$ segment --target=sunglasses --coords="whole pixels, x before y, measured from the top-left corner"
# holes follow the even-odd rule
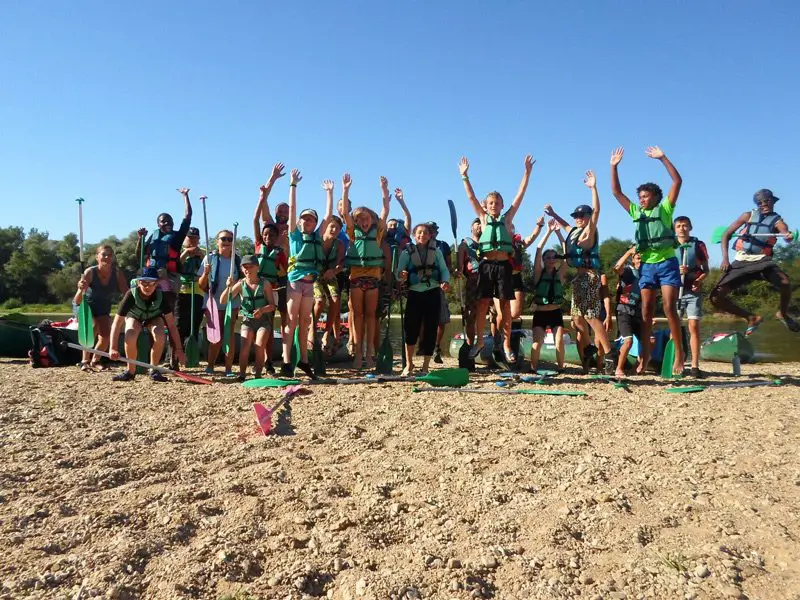
[[[218,240],[224,242],[232,242],[233,240],[233,238],[228,236],[222,236],[224,237],[219,237]]]

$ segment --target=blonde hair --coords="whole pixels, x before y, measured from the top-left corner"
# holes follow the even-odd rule
[[[486,199],[487,200],[492,197],[500,201],[501,204],[505,204],[502,195],[497,191],[492,191],[487,194]]]
[[[360,206],[353,210],[351,214],[353,221],[357,220],[364,212],[368,213],[374,222],[378,222],[378,216],[373,210],[369,208],[364,206]]]

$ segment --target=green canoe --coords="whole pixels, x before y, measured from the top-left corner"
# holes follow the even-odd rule
[[[701,347],[700,356],[701,360],[720,362],[731,362],[734,355],[738,353],[741,363],[755,362],[755,351],[749,340],[742,333],[736,332],[732,333],[718,333],[702,343]]]

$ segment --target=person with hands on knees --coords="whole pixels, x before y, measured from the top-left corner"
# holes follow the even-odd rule
[[[559,216],[555,212],[550,205],[545,205],[545,212],[567,230],[567,235],[563,245],[565,258],[568,265],[578,270],[572,282],[573,291],[571,309],[571,314],[577,334],[577,342],[579,349],[584,373],[589,373],[590,349],[590,327],[603,354],[604,369],[607,374],[614,374],[617,358],[616,351],[611,344],[605,325],[601,320],[602,306],[602,286],[600,274],[599,235],[597,228],[600,210],[600,202],[594,173],[589,169],[584,180],[592,195],[592,206],[580,205],[571,213],[576,225],[571,226]]]
[[[477,310],[477,339],[470,352],[470,358],[476,358],[484,346],[483,330],[489,306],[494,297],[500,300],[499,324],[505,334],[504,341],[504,358],[509,365],[515,364],[517,358],[511,347],[511,314],[510,303],[514,296],[512,276],[513,268],[510,260],[514,249],[512,244],[513,220],[523,200],[535,160],[529,155],[524,158],[524,173],[516,195],[509,209],[503,214],[504,201],[500,193],[496,191],[490,192],[486,197],[483,205],[478,201],[469,178],[470,163],[466,157],[461,158],[459,169],[467,197],[480,221],[482,230],[480,241],[481,256],[478,283],[480,297]]]
[[[322,237],[322,259],[320,275],[314,285],[314,314],[310,331],[309,343],[313,345],[313,337],[316,333],[316,325],[327,305],[327,314],[323,344],[323,349],[328,357],[333,356],[338,348],[338,340],[334,334],[334,325],[340,317],[341,303],[341,291],[339,285],[339,274],[344,271],[345,247],[341,240],[340,235],[343,225],[342,219],[333,214],[327,221],[326,229],[318,231]],[[325,180],[322,185],[332,206],[333,198],[334,182],[330,180]]]
[[[683,293],[678,300],[679,314],[685,314],[688,319],[688,326],[690,338],[691,360],[690,376],[697,378],[704,377],[699,367],[699,359],[701,343],[700,321],[703,315],[702,306],[702,282],[709,274],[708,255],[706,245],[695,237],[691,236],[692,226],[691,220],[685,216],[675,218],[673,224],[679,246],[680,266],[680,272],[683,279]]]
[[[722,260],[720,268],[724,274],[712,291],[710,297],[712,303],[717,309],[747,320],[746,336],[752,335],[762,323],[763,318],[742,308],[731,301],[728,294],[753,280],[767,280],[779,293],[779,307],[775,317],[792,332],[800,332],[800,326],[788,313],[792,290],[788,277],[772,259],[774,246],[779,235],[789,243],[795,238],[781,216],[774,211],[774,205],[779,199],[768,188],[756,191],[753,198],[756,208],[740,215],[725,231],[721,240]],[[734,261],[730,263],[728,245],[735,231],[739,230],[739,237],[734,246],[736,253]]]
[[[299,170],[293,169],[290,174],[289,197],[289,221],[288,318],[288,322],[283,328],[283,364],[280,373],[285,377],[293,377],[294,369],[291,363],[291,349],[297,329],[300,342],[298,366],[311,380],[318,379],[308,359],[308,349],[309,329],[312,325],[312,316],[314,301],[314,284],[318,280],[323,263],[322,236],[318,231],[325,231],[332,216],[332,193],[327,194],[328,199],[325,217],[320,227],[317,211],[310,209],[303,209],[297,216],[297,205],[296,190],[302,176]]]
[[[427,373],[435,346],[437,330],[440,313],[440,304],[443,300],[443,292],[449,291],[449,272],[442,253],[436,245],[426,224],[418,224],[413,231],[413,240],[400,255],[396,270],[397,279],[407,285],[408,291],[404,323],[406,362],[406,368],[402,371],[403,376],[413,375],[415,370],[414,359],[416,346],[419,340],[419,352],[423,359],[421,374]],[[420,342],[420,330],[423,336]]]
[[[619,203],[631,217],[636,225],[635,239],[642,261],[639,283],[641,289],[643,322],[640,343],[641,360],[636,372],[641,374],[648,368],[651,354],[650,338],[658,289],[662,293],[662,307],[667,318],[675,349],[675,356],[672,368],[673,376],[679,376],[683,373],[684,354],[677,303],[681,280],[679,263],[675,253],[677,242],[672,226],[672,220],[676,203],[682,186],[681,176],[662,150],[657,145],[646,149],[645,155],[662,163],[671,177],[672,183],[669,194],[664,201],[662,189],[654,183],[644,183],[637,188],[638,204],[634,204],[622,191],[617,168],[624,156],[624,149],[619,147],[613,151],[610,162],[612,192]]]
[[[381,213],[378,218],[370,208],[362,206],[351,211],[349,193],[352,182],[350,175],[346,173],[343,179],[343,211],[348,236],[351,242],[346,254],[346,263],[350,271],[350,297],[351,303],[350,322],[350,334],[353,340],[354,359],[353,366],[358,370],[362,365],[362,355],[366,346],[366,366],[370,369],[374,368],[376,319],[379,296],[379,285],[385,263],[385,257],[382,245],[386,230],[386,221],[389,211],[390,196],[387,177],[380,176],[380,180],[383,202]]]
[[[241,344],[239,355],[239,374],[238,379],[242,381],[246,378],[251,346],[255,343],[255,357],[254,378],[261,378],[268,350],[269,332],[273,331],[273,322],[275,307],[272,288],[268,281],[259,277],[259,259],[253,255],[245,255],[241,261],[241,268],[244,278],[238,281],[228,276],[225,289],[221,295],[221,302],[226,303],[237,297],[241,300],[240,314],[243,318],[240,332]]]
[[[619,335],[622,339],[615,376],[624,377],[629,353],[632,347],[634,335],[639,340],[641,347],[642,325],[641,292],[639,286],[639,274],[641,266],[641,256],[634,245],[618,260],[614,267],[614,271],[619,275],[619,279],[616,292],[616,311],[618,331]],[[640,354],[637,360],[640,364],[642,359]],[[631,264],[626,264],[630,258]]]
[[[533,338],[530,361],[532,371],[537,372],[541,349],[544,343],[545,333],[548,328],[553,332],[556,349],[557,365],[559,370],[564,370],[565,354],[563,335],[563,316],[564,286],[566,281],[567,263],[563,260],[559,265],[557,252],[553,249],[543,250],[551,234],[555,232],[563,246],[564,240],[561,234],[561,227],[556,219],[551,219],[544,237],[538,245],[534,262],[534,297],[535,309],[532,322]]]
[[[217,250],[206,255],[198,273],[200,278],[198,283],[202,290],[215,298],[220,324],[224,323],[227,303],[223,303],[221,299],[226,280],[231,272],[231,261],[234,262],[234,278],[238,280],[241,264],[241,257],[237,254],[233,256],[233,232],[229,230],[220,230],[216,238]],[[233,377],[233,365],[235,349],[235,330],[231,327],[231,336],[229,341],[230,351],[224,356],[225,377]],[[213,374],[217,359],[222,346],[223,339],[218,342],[208,344],[208,362],[206,373]],[[231,298],[232,308],[232,317],[234,324],[238,318],[239,303],[237,298]]]
[[[157,364],[163,353],[166,341],[164,331],[165,326],[176,349],[175,353],[180,364],[185,364],[186,361],[173,316],[174,298],[157,287],[160,279],[158,271],[155,267],[146,267],[136,281],[136,285],[127,291],[118,308],[111,330],[111,337],[109,355],[112,360],[118,360],[120,356],[118,345],[120,334],[124,327],[125,356],[130,359],[137,360],[137,350],[139,334],[143,330],[149,331],[152,343],[149,361],[151,365]],[[125,371],[113,377],[113,381],[130,381],[134,379],[136,366],[129,363]],[[160,371],[152,369],[150,373],[151,380],[158,382],[168,381]]]

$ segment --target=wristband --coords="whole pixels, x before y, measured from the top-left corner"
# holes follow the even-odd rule
[[[297,184],[295,183],[290,183],[290,187],[297,187]]]
[[[468,181],[469,179],[469,177],[467,176],[462,176],[462,180],[464,181]]]

